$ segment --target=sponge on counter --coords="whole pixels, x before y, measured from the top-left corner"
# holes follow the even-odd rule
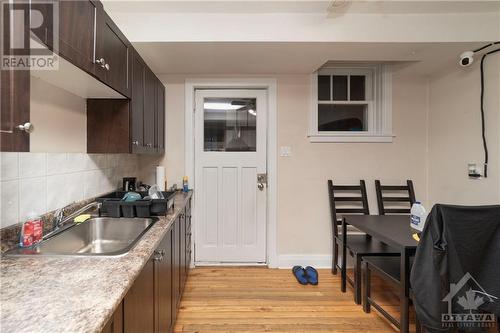
[[[81,215],[80,215],[74,218],[74,222],[76,223],[80,223],[84,222],[92,217],[91,216],[90,214],[83,214]]]

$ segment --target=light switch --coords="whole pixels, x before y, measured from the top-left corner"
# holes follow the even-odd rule
[[[280,149],[280,156],[283,157],[288,157],[292,156],[292,150],[290,146],[281,146]]]

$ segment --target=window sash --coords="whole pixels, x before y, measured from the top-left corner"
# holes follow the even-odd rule
[[[335,63],[335,67],[324,68],[314,73],[311,77],[311,88],[312,90],[309,137],[311,142],[392,142],[392,121],[391,117],[392,91],[391,74],[386,65],[380,64],[362,64],[358,65],[346,64],[339,64],[339,68]],[[366,131],[353,132],[349,131],[319,131],[318,126],[318,109],[320,104],[355,105],[367,105],[367,116],[368,122]],[[318,75],[365,75],[365,100],[347,101],[318,101]],[[330,83],[330,89],[334,88]],[[350,90],[350,84],[348,86]]]

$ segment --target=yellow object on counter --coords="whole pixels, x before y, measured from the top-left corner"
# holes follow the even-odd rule
[[[76,223],[80,223],[84,222],[92,217],[91,216],[90,214],[83,214],[81,215],[80,215],[74,218],[74,222]]]
[[[413,240],[414,238],[418,243],[420,240],[420,238],[418,234],[416,233],[415,233],[411,236],[413,236]]]

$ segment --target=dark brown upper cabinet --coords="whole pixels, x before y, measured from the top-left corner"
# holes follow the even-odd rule
[[[165,87],[162,82],[158,80],[157,84],[156,97],[156,144],[157,152],[161,154],[165,152]]]
[[[145,74],[145,87],[144,110],[144,139],[146,148],[148,152],[156,152],[155,143],[156,130],[155,125],[156,103],[156,93],[157,81],[156,77],[150,69],[146,67]]]
[[[131,86],[132,86],[130,107],[131,123],[131,151],[134,153],[143,153],[146,149],[144,138],[144,123],[145,77],[145,71],[146,65],[138,54],[134,51],[132,58],[132,69]]]
[[[95,75],[108,85],[127,97],[130,97],[129,70],[129,54],[131,50],[131,45],[115,24],[107,14],[102,10],[97,12],[97,27],[96,34],[97,38],[95,52]]]
[[[97,20],[97,13],[102,11],[102,4],[96,1],[84,0],[86,1],[59,1],[59,54],[78,67],[90,73],[94,72],[94,50],[96,43],[96,35],[94,32]],[[46,42],[50,43],[50,39]]]
[[[26,70],[6,70],[0,70],[0,150],[7,152],[25,152],[29,151],[30,140],[28,131],[30,130],[29,126],[30,116],[30,73]],[[1,36],[2,43],[9,40],[11,25],[12,27],[21,24],[15,20],[19,16],[7,16],[6,19],[15,21],[6,22],[5,27],[7,29],[2,29],[3,36]],[[25,29],[27,29],[28,20],[23,20]],[[3,50],[6,53],[11,51],[7,48]],[[11,6],[14,6],[14,2],[11,2]]]
[[[164,127],[165,117],[164,86],[144,62],[137,52],[132,50],[130,71],[131,75],[131,100],[115,99],[87,99],[87,153],[136,153],[155,154],[164,152],[165,125]]]

